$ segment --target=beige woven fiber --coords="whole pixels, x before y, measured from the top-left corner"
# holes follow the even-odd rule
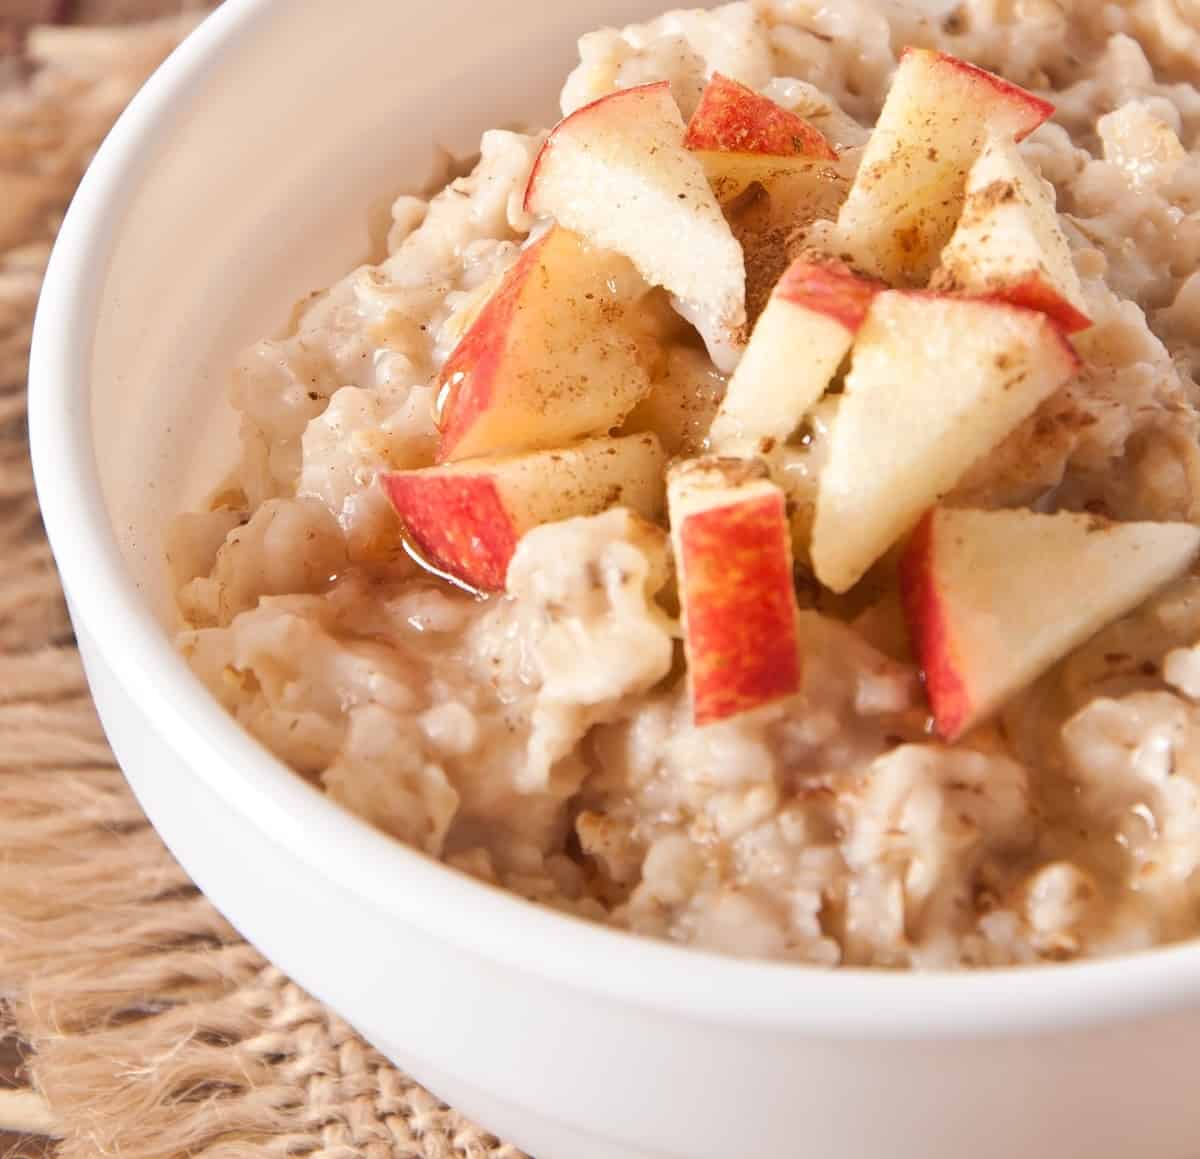
[[[82,169],[118,111],[189,24],[178,18],[119,29],[39,28],[29,36],[23,53],[0,57],[0,997],[11,1001],[16,1031],[34,1048],[29,1072],[62,1136],[62,1159],[176,1159],[249,1159],[254,1156],[310,1156],[322,1159],[519,1159],[519,1153],[467,1122],[394,1068],[246,944],[194,888],[146,822],[115,766],[91,706],[34,499],[25,434],[25,376],[32,314],[54,231]]]

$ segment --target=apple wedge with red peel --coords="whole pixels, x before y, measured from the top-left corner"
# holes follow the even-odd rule
[[[666,81],[616,91],[570,114],[553,129],[536,158],[526,191],[525,208],[535,216],[550,216],[596,245],[626,255],[651,284],[664,287],[694,311],[709,318],[713,327],[733,331],[745,323],[745,275],[742,251],[725,220],[698,158],[682,145],[686,127]]]
[[[638,342],[621,317],[636,304],[620,287],[643,284],[625,257],[593,248],[565,229],[555,228],[527,248],[509,270],[450,355],[439,376],[439,461],[560,446],[586,435],[605,434],[618,426],[649,388],[649,377],[639,358]]]
[[[923,517],[905,550],[900,569],[901,592],[912,645],[924,673],[927,693],[939,736],[952,742],[1001,707],[1008,699],[1113,620],[1120,618],[1188,569],[1200,552],[1200,528],[1181,523],[1113,523],[1084,513],[1037,514],[1027,510],[973,510],[936,508]]]
[[[625,506],[651,520],[660,516],[663,504],[665,457],[656,436],[648,433],[626,437],[592,439],[569,448],[534,452],[513,456],[475,459],[417,470],[389,473],[380,480],[404,527],[406,538],[416,554],[433,568],[480,592],[503,591],[509,561],[521,537],[535,526],[581,515],[595,514],[613,506]]]
[[[807,121],[744,85],[716,71],[707,84],[697,108],[687,126],[684,145],[693,151],[784,156],[803,156],[833,160],[837,155],[823,134]]]
[[[767,189],[794,174],[814,176],[819,189],[822,174],[829,174],[828,162],[837,161],[837,154],[820,131],[796,114],[719,73],[714,74],[703,92],[699,106],[688,124],[683,144],[701,160],[718,200],[727,202],[756,180]]]
[[[1078,371],[1079,357],[1058,326],[1041,313],[998,301],[894,290],[876,294],[858,336],[831,434],[828,460],[820,476],[811,550],[817,579],[834,592],[845,592],[895,543],[914,526],[922,513],[948,493],[972,464],[999,443],[1044,400]]]
[[[1082,291],[1066,239],[1060,226],[1053,191],[1027,164],[1013,140],[1001,137],[988,142],[968,175],[964,205],[957,227],[943,252],[932,282],[938,289],[999,297],[1049,314],[1065,331],[1074,333],[1092,325],[1084,310]]]
[[[1020,141],[1053,114],[1054,106],[1030,93],[971,64],[944,53],[910,48],[903,53],[879,118],[863,154],[860,168],[838,216],[837,235],[848,262],[895,285],[923,285],[931,274],[942,249],[951,236],[960,213],[968,172],[989,138],[1005,136]]]
[[[671,470],[668,479],[668,499],[683,618],[694,724],[703,727],[796,694],[800,689],[802,672],[793,581],[790,531],[783,492],[770,481],[765,465],[755,460],[709,458],[688,461]]]
[[[850,185],[839,165],[837,153],[819,130],[793,113],[718,72],[709,83],[690,122],[684,144],[702,161],[710,184],[743,251],[746,274],[746,305],[749,324],[754,325],[770,293],[795,251],[795,237],[816,219],[834,219]]]
[[[806,412],[821,398],[844,360],[875,296],[886,287],[857,275],[840,262],[829,260],[817,261],[802,257],[793,262],[775,287],[758,322],[711,427],[708,440],[714,452],[725,455],[750,455],[768,452],[773,445],[785,441],[799,425]]]

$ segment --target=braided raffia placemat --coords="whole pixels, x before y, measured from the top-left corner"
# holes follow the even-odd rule
[[[90,704],[33,494],[25,432],[25,379],[32,314],[54,231],[85,164],[114,117],[191,21],[175,18],[118,29],[35,28],[19,53],[11,29],[0,63],[0,997],[9,999],[13,1032],[29,1045],[27,1072],[38,1097],[10,1096],[9,1106],[24,1106],[27,1126],[52,1129],[64,1159],[289,1156],[385,1159],[519,1159],[519,1152],[470,1124],[393,1067],[247,945],[194,888],[147,823],[116,768]]]

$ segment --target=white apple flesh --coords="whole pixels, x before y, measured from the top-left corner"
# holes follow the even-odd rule
[[[903,54],[876,125],[863,154],[859,171],[839,214],[836,235],[849,263],[894,285],[924,285],[952,233],[962,206],[967,174],[989,138],[1002,135],[1020,141],[1053,114],[1054,106],[1021,88],[967,62],[944,53],[910,48]]]
[[[1046,315],[1003,302],[892,290],[877,294],[858,335],[831,436],[828,461],[820,478],[811,554],[818,579],[834,592],[847,592],[888,549],[912,528],[924,510],[941,500],[974,462],[998,444],[1045,399],[1077,371],[1080,359],[1062,332]]]
[[[1200,552],[1200,529],[1185,523],[1113,523],[1088,514],[1063,513],[1044,515],[1025,510],[973,510],[936,508],[924,516],[910,540],[900,565],[901,591],[911,642],[924,674],[928,698],[939,735],[952,742],[999,709],[1012,696],[1109,623],[1131,611],[1165,585],[1185,572]]]
[[[535,216],[550,216],[598,246],[625,254],[651,284],[661,286],[723,330],[735,331],[745,322],[745,275],[742,251],[723,216],[698,158],[683,145],[685,125],[666,81],[617,91],[579,109],[559,123],[550,134],[535,161],[526,191],[525,206]]]
[[[839,262],[799,258],[789,267],[772,292],[709,431],[711,450],[723,455],[750,455],[768,452],[794,432],[809,409],[821,398],[844,360],[874,298],[884,287],[879,283],[857,276]]]
[[[964,207],[955,231],[943,252],[932,282],[937,289],[997,297],[1050,314],[1068,333],[1083,330],[1092,325],[1085,311],[1081,287],[1067,242],[1059,223],[1053,189],[1030,168],[1012,139],[999,138],[989,141],[968,175]]]

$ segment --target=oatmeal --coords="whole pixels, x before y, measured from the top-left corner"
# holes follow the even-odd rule
[[[459,870],[571,914],[682,944],[801,963],[923,969],[994,966],[1123,953],[1200,933],[1200,392],[1200,87],[1200,28],[1179,3],[966,0],[757,0],[584,35],[552,131],[484,133],[477,164],[430,199],[398,198],[383,258],[299,304],[286,334],[251,347],[232,375],[244,454],[204,511],[180,515],[170,537],[185,655],[231,715],[295,770],[380,829]]]

